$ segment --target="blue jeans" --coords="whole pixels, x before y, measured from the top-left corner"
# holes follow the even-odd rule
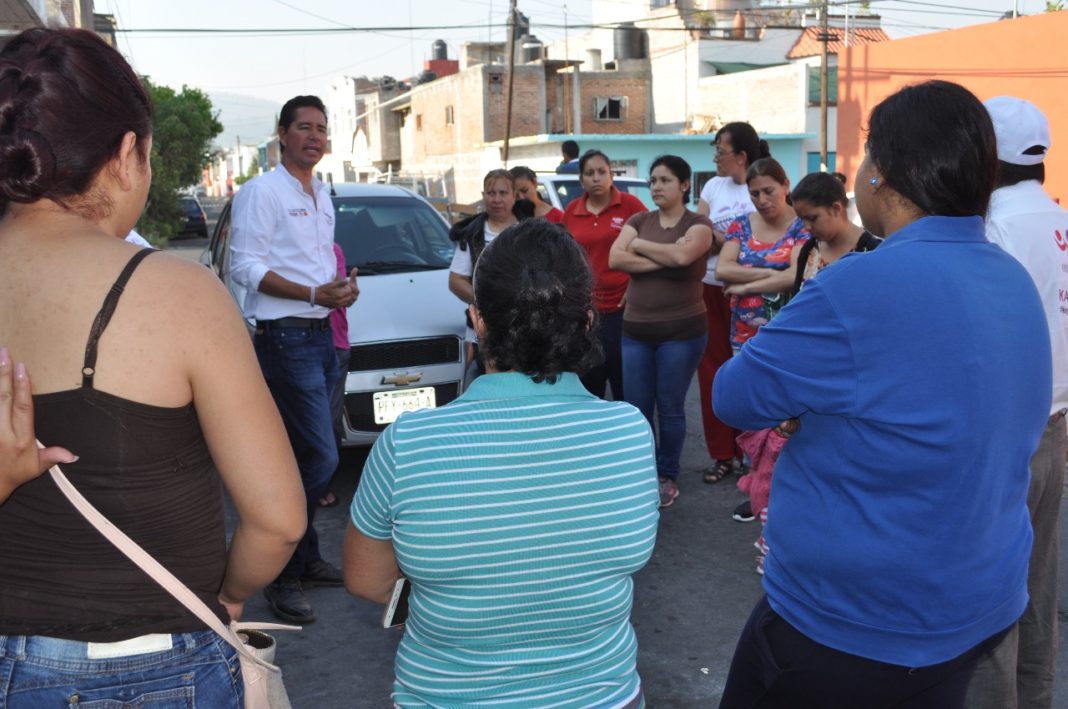
[[[84,709],[143,706],[159,709],[199,708],[210,709],[241,709],[244,692],[237,652],[213,631],[205,630],[192,633],[170,635],[174,646],[168,650],[104,659],[89,659],[88,654],[89,643],[39,636],[0,636],[0,709],[33,709],[74,706]]]
[[[331,406],[331,395],[339,377],[337,357],[330,330],[282,327],[256,333],[254,344],[262,371],[286,428],[299,468],[306,497],[308,526],[290,561],[281,573],[280,577],[299,578],[309,564],[320,559],[318,540],[313,524],[319,498],[326,494],[338,461]]]
[[[659,476],[675,480],[679,474],[679,463],[686,433],[685,400],[687,392],[705,348],[707,339],[706,335],[684,340],[648,341],[638,340],[622,335],[623,374],[625,381],[625,400],[638,408],[657,432],[657,468]],[[654,407],[657,415],[654,424]]]

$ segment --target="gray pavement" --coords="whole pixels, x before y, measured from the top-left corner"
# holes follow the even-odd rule
[[[639,669],[650,708],[717,706],[737,638],[751,609],[762,593],[759,576],[755,572],[755,540],[760,530],[757,523],[742,524],[731,520],[731,511],[745,496],[729,481],[705,486],[699,476],[708,459],[701,433],[696,385],[691,387],[687,408],[689,434],[684,452],[680,497],[672,508],[662,511],[657,547],[650,564],[636,576],[633,620],[639,640]],[[388,707],[394,652],[402,631],[380,628],[381,607],[350,596],[342,589],[314,589],[309,594],[319,619],[299,633],[275,633],[279,643],[278,657],[294,709],[329,709],[345,707]],[[343,504],[320,512],[316,521],[325,558],[340,564],[342,538],[347,520],[347,504],[351,501],[364,454],[347,450],[333,487]],[[1055,707],[1068,707],[1067,677],[1068,603],[1067,561],[1061,546],[1061,651],[1058,657]],[[245,620],[274,620],[259,595],[247,603]],[[1061,516],[1062,539],[1066,524],[1067,512]]]

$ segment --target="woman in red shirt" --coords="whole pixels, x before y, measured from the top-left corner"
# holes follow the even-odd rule
[[[621,344],[624,298],[629,281],[629,274],[608,268],[608,256],[612,245],[629,218],[634,214],[647,211],[643,203],[635,196],[622,192],[614,186],[610,160],[602,151],[589,150],[579,159],[579,174],[584,193],[566,206],[562,223],[586,252],[590,262],[594,280],[593,295],[600,322],[599,334],[605,357],[604,363],[591,370],[582,377],[583,383],[590,392],[602,398],[606,397],[606,386],[610,384],[613,400],[623,400],[623,387]]]

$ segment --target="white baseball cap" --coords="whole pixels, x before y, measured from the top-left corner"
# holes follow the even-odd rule
[[[1051,143],[1048,121],[1042,112],[1030,102],[1019,98],[1008,96],[998,96],[986,100],[984,104],[992,120],[997,142],[997,158],[1006,163],[1028,166],[1042,163]]]

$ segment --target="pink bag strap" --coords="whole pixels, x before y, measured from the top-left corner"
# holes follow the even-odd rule
[[[92,526],[117,548],[200,620],[230,644],[244,657],[277,672],[277,667],[256,656],[235,635],[235,630],[301,630],[300,626],[266,623],[237,623],[227,626],[183,583],[140,546],[113,524],[76,489],[57,465],[50,467],[49,473],[59,489]],[[37,447],[44,448],[41,442],[37,440]]]

